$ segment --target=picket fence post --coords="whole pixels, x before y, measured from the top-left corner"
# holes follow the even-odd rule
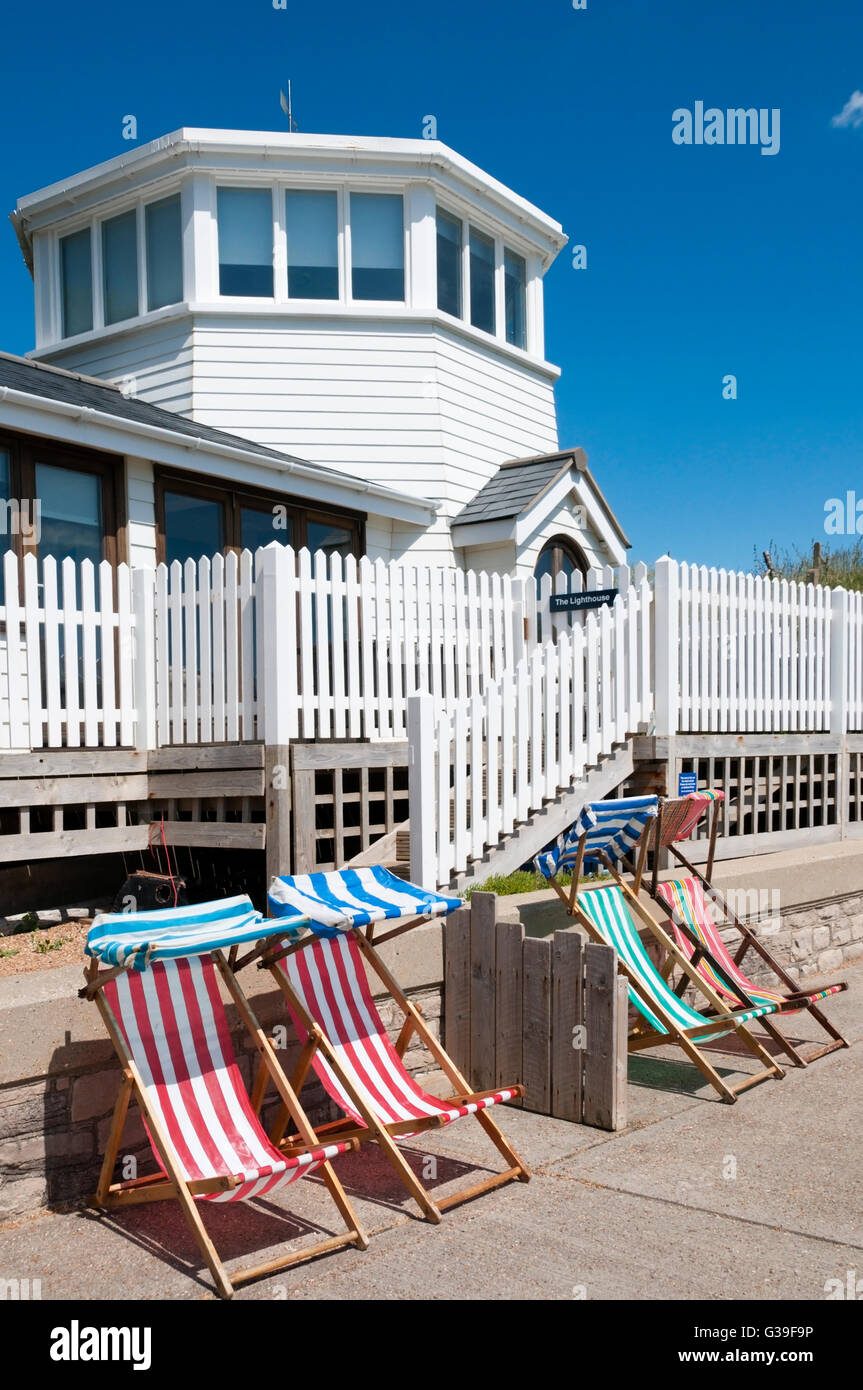
[[[256,583],[256,600],[260,609],[257,627],[257,681],[259,736],[267,747],[285,747],[290,743],[295,719],[291,706],[289,682],[286,678],[288,662],[295,661],[296,641],[292,607],[294,600],[288,585],[289,551],[277,542],[272,542],[258,552]]]
[[[136,716],[135,731],[135,747],[140,751],[154,750],[157,746],[156,713],[155,570],[148,568],[137,568],[132,571],[132,598],[134,621],[134,685]],[[120,644],[127,640],[126,634],[120,630]]]
[[[655,733],[660,736],[675,736],[678,731],[680,704],[679,664],[680,658],[679,589],[679,574],[677,562],[665,555],[657,561],[655,569],[654,620],[655,682],[655,699],[654,703]]]
[[[409,817],[410,877],[412,882],[426,889],[435,890],[437,885],[436,822],[437,816],[435,766],[435,706],[433,697],[427,694],[409,696],[407,703],[407,732],[409,748]],[[449,814],[448,805],[444,811]]]
[[[831,606],[830,665],[829,679],[830,699],[830,709],[829,728],[832,735],[838,738],[844,738],[848,724],[848,683],[849,629],[849,593],[842,586],[832,590]]]

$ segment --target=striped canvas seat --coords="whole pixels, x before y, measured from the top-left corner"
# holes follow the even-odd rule
[[[662,807],[660,843],[664,848],[675,842],[688,839],[699,822],[712,805],[725,800],[725,792],[717,789],[692,792],[682,797],[665,800]]]
[[[202,904],[141,912],[100,914],[94,920],[85,945],[86,954],[109,966],[122,966],[141,972],[158,961],[209,954],[215,950],[255,941],[267,932],[261,925],[263,919],[246,894]]]
[[[462,906],[462,899],[440,895],[404,881],[381,866],[272,878],[268,898],[272,916],[298,925],[307,925],[318,936],[329,937],[387,919],[442,916]]]
[[[225,1177],[241,1178],[239,1185],[226,1191],[198,1194],[202,1200],[225,1202],[260,1196],[317,1168],[351,1146],[335,1142],[287,1159],[270,1143],[252,1109],[237,1064],[212,960],[199,957],[159,962],[146,970],[128,971],[104,984],[104,994],[140,1074],[148,1101],[169,1139],[184,1178],[190,1183]],[[162,1164],[154,1144],[153,1151],[161,1168]]]
[[[589,890],[579,895],[579,905],[594,925],[604,941],[615,948],[622,960],[637,979],[646,996],[647,1001],[629,984],[629,1000],[657,1032],[668,1033],[666,1027],[650,1008],[647,1000],[655,1000],[681,1030],[693,1030],[709,1020],[677,995],[654,965],[636,928],[620,888],[616,885]],[[779,1006],[773,1002],[734,1012],[734,1022],[741,1023],[775,1012]],[[690,1032],[691,1039],[697,1042],[722,1035],[712,1030],[701,1038]]]
[[[694,877],[660,883],[657,894],[670,909],[675,940],[680,949],[691,959],[694,949],[692,941],[680,928],[681,922],[687,927],[738,987],[756,1006],[771,1005],[785,1014],[796,1012],[847,988],[845,983],[836,984],[811,993],[795,995],[766,989],[753,983],[734,961],[721,937],[709,910],[702,884]],[[706,957],[702,957],[697,964],[698,971],[723,997],[736,1001],[734,994]]]
[[[585,868],[596,864],[599,853],[603,852],[613,862],[625,857],[639,841],[648,821],[657,816],[658,798],[654,795],[588,803],[566,835],[562,847],[556,847],[538,856],[536,860],[537,869],[547,878],[554,878],[558,873],[576,865],[580,838],[586,833]]]
[[[278,963],[308,1014],[320,1026],[333,1048],[346,1078],[361,1096],[382,1126],[435,1117],[438,1123],[446,1123],[516,1097],[521,1092],[506,1088],[453,1108],[424,1091],[410,1075],[393,1047],[373,1000],[359,948],[352,937],[337,933],[283,958]],[[315,1053],[313,1065],[325,1089],[347,1115],[361,1126],[365,1123],[350,1095],[321,1051]],[[305,1042],[308,1034],[286,995],[287,1003],[301,1042]]]

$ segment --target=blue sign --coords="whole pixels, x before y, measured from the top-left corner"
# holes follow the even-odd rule
[[[680,773],[678,779],[678,796],[682,797],[697,791],[697,773],[692,773]]]

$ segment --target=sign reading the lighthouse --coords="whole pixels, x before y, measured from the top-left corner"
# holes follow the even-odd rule
[[[550,599],[550,608],[552,613],[600,607],[606,604],[612,604],[619,593],[619,589],[607,589],[587,592],[556,595],[552,595]]]

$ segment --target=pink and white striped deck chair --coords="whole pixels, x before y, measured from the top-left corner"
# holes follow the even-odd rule
[[[775,1014],[761,1020],[761,1025],[796,1065],[802,1066],[849,1044],[818,1006],[820,1001],[847,988],[844,982],[809,992],[803,991],[754,931],[734,913],[725,896],[711,882],[724,793],[720,790],[701,790],[684,797],[661,800],[656,821],[654,866],[650,893],[670,914],[676,943],[720,996],[735,1002],[773,1003],[782,1015],[807,1010],[831,1040],[804,1056],[779,1028]],[[678,845],[691,838],[703,817],[710,814],[706,862],[703,870],[692,864]],[[752,949],[783,985],[779,991],[756,985],[740,966],[748,950]],[[659,882],[659,849],[666,849],[688,872],[688,877]],[[741,937],[733,956],[718,931],[715,914]]]
[[[528,1181],[529,1172],[488,1113],[489,1107],[524,1095],[522,1084],[475,1094],[430,1030],[417,1007],[407,999],[367,938],[358,929],[328,937],[309,936],[285,946],[267,963],[284,996],[303,1049],[292,1083],[298,1094],[311,1066],[345,1117],[319,1129],[320,1134],[377,1141],[427,1219],[438,1223],[442,1211],[511,1180]],[[506,1170],[435,1203],[417,1179],[396,1142],[469,1115],[476,1118],[508,1165]],[[428,1093],[408,1074],[402,1058],[411,1035],[416,1034],[455,1088],[457,1094],[442,1100]],[[391,1043],[369,988],[366,961],[401,1010],[405,1021],[395,1044]],[[291,1147],[296,1135],[283,1140],[289,1116],[284,1106],[270,1137]],[[267,1077],[261,1077],[253,1092],[253,1103],[261,1100]]]
[[[96,959],[91,962],[83,995],[95,999],[122,1064],[122,1079],[96,1193],[90,1204],[107,1210],[176,1196],[222,1297],[230,1297],[238,1284],[352,1243],[364,1248],[368,1242],[329,1160],[358,1146],[354,1140],[319,1140],[220,951],[212,955],[162,959],[148,965],[118,966],[99,975]],[[207,1234],[198,1209],[198,1202],[235,1202],[259,1197],[318,1170],[348,1227],[347,1232],[262,1264],[228,1274]],[[218,968],[300,1135],[295,1151],[282,1154],[266,1136],[242,1081],[217,980]],[[137,1101],[159,1170],[153,1174],[114,1183],[114,1169],[129,1104]]]

